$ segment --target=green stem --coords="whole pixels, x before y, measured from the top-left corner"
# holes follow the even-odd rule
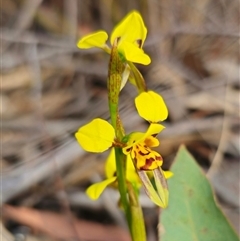
[[[146,234],[144,220],[141,206],[140,206],[138,198],[138,194],[135,191],[131,183],[128,183],[127,187],[128,189],[130,205],[132,221],[132,225],[131,227],[133,240],[140,241],[146,241]]]
[[[127,220],[130,231],[132,234],[132,232],[131,225],[132,227],[131,212],[129,202],[127,196],[127,191],[125,173],[124,163],[125,161],[125,157],[121,150],[121,148],[115,147],[116,168],[117,173],[118,187],[119,190],[121,203],[123,206]]]
[[[126,171],[126,156],[122,153],[122,149],[118,147],[114,147],[115,151],[116,167],[116,171],[121,203],[123,207],[133,241],[146,241],[146,237],[143,218],[141,206],[139,205],[138,198],[133,188],[127,188]],[[112,47],[109,64],[108,79],[108,92],[109,108],[112,125],[115,130],[116,138],[117,141],[120,142],[124,136],[124,130],[119,116],[118,109],[119,96],[122,79],[122,74],[124,70],[124,66],[119,56],[117,46],[117,40],[115,40]],[[144,84],[144,80],[141,74],[134,65],[130,64],[135,79],[140,91],[145,91],[146,87]]]
[[[119,117],[118,109],[118,105],[120,89],[122,78],[122,74],[124,67],[122,62],[119,56],[117,46],[117,40],[115,40],[112,47],[109,64],[108,79],[107,88],[108,86],[108,94],[109,108],[112,125],[115,130],[116,138],[119,141],[121,141],[124,135],[124,130],[121,121]],[[126,170],[125,161],[126,157],[122,152],[121,148],[115,147],[116,170],[117,174],[118,186],[122,206],[123,206],[126,217],[130,231],[132,234],[131,227],[132,222],[131,219],[131,212],[130,208],[129,203],[126,184]]]

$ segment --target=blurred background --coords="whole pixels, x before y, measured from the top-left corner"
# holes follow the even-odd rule
[[[104,162],[108,153],[98,154],[86,154],[77,144],[73,135],[80,126],[97,117],[109,120],[106,85],[107,71],[109,56],[98,49],[80,50],[76,47],[77,40],[84,35],[96,30],[103,29],[110,34],[112,29],[129,11],[136,9],[141,13],[148,29],[148,34],[144,49],[153,58],[150,66],[138,66],[143,74],[149,89],[156,91],[164,97],[170,113],[164,124],[167,128],[159,136],[161,144],[157,149],[163,156],[165,169],[169,168],[180,145],[185,144],[205,172],[213,187],[217,201],[235,229],[239,234],[239,162],[240,150],[239,129],[239,93],[240,89],[239,74],[239,0],[180,0],[176,1],[150,0],[6,0],[1,2],[1,164],[2,238],[7,241],[96,240],[130,240],[122,212],[118,208],[118,193],[111,189],[106,190],[99,200],[91,202],[85,194],[85,190],[90,184],[104,179]],[[137,93],[131,85],[127,85],[121,93],[120,112],[126,131],[144,131],[148,125],[137,115],[133,100]],[[159,211],[142,191],[141,197],[149,241],[157,240],[157,228]]]

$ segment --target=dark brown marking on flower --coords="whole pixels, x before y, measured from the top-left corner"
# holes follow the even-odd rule
[[[151,157],[152,158],[147,158],[146,161],[145,165],[140,168],[142,170],[150,170],[150,168],[152,164],[155,160],[155,159]]]
[[[137,152],[142,156],[146,156],[146,155],[150,154],[150,151],[148,151],[145,153],[144,153],[141,151]]]
[[[127,147],[126,151],[129,152],[132,150],[132,147],[128,148]]]
[[[155,159],[158,161],[162,161],[163,160],[161,156],[155,156]]]
[[[121,38],[122,37],[117,37],[117,44],[118,44]]]
[[[152,134],[153,137],[156,137],[158,135],[156,134]]]
[[[134,163],[135,168],[137,168],[137,158],[136,157],[132,159],[133,161],[133,165]]]
[[[143,43],[142,39],[138,39],[137,41],[136,39],[136,42],[139,48],[141,48]]]

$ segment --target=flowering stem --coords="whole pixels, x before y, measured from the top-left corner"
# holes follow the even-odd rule
[[[138,198],[133,188],[127,188],[126,171],[126,156],[122,153],[122,149],[118,147],[114,147],[115,149],[116,171],[121,203],[124,209],[126,217],[133,241],[145,241],[146,239],[145,230],[142,212],[141,206],[139,205]],[[111,53],[110,57],[108,79],[108,94],[109,108],[112,125],[115,130],[116,140],[117,142],[121,142],[121,141],[124,136],[124,130],[119,116],[118,109],[119,96],[121,85],[124,66],[119,56],[117,46],[117,38],[113,44]],[[132,70],[135,78],[138,78],[137,83],[139,82],[139,88],[143,91],[145,90],[144,85],[144,81],[139,71],[136,68]]]
[[[124,161],[125,157],[120,148],[115,147],[116,168],[117,174],[118,183],[118,187],[120,194],[120,199],[124,209],[130,231],[132,232],[131,229],[132,222],[131,217],[131,212],[127,196],[127,191],[125,175]]]
[[[116,137],[117,141],[121,141],[124,135],[124,131],[122,125],[118,112],[118,104],[121,82],[122,78],[123,64],[118,54],[117,45],[117,39],[113,45],[110,58],[109,64],[108,83],[107,82],[108,88],[108,94],[109,108],[112,125],[115,130]],[[126,169],[125,164],[125,155],[122,153],[121,148],[115,147],[116,170],[117,174],[118,186],[120,195],[121,203],[124,209],[130,231],[131,231],[131,213],[129,203],[127,196],[126,177],[125,173]]]
[[[146,241],[146,234],[144,220],[141,206],[140,206],[138,198],[138,195],[134,189],[131,183],[128,182],[127,189],[128,187],[130,205],[132,217],[131,215],[132,227],[131,226],[132,234],[134,240],[141,241]]]
[[[118,103],[122,77],[121,76],[123,69],[124,66],[119,57],[117,47],[117,41],[115,41],[113,45],[110,57],[109,66],[108,79],[107,83],[108,91],[108,96],[109,108],[112,125],[116,132],[117,127],[118,107]]]

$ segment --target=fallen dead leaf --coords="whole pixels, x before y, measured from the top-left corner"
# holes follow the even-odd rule
[[[130,241],[131,239],[128,233],[124,230],[118,227],[111,225],[104,225],[88,221],[78,220],[74,218],[70,218],[62,214],[58,214],[51,212],[45,211],[41,211],[34,209],[22,207],[15,207],[8,205],[4,205],[2,209],[4,218],[12,220],[28,226],[36,231],[46,234],[56,239],[67,240],[75,239],[73,240],[99,241]]]

